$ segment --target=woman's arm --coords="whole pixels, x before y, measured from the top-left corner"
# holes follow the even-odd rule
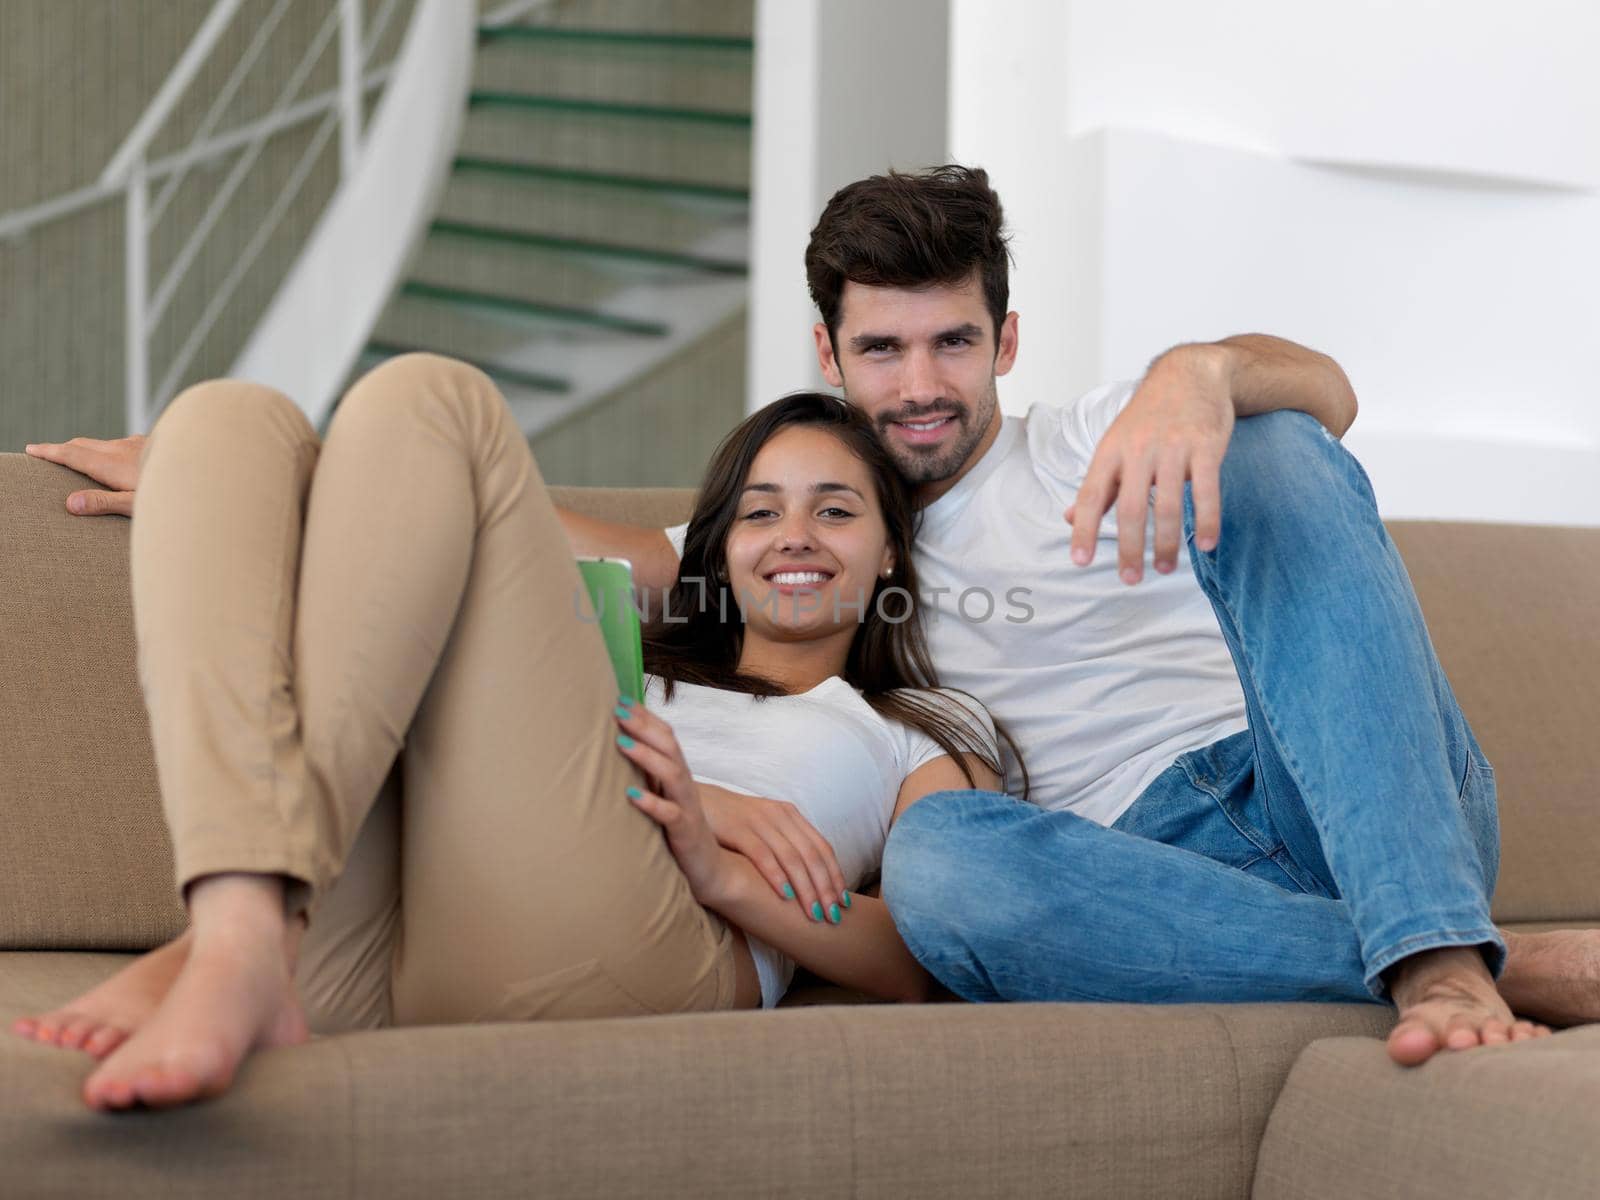
[[[776,894],[746,856],[718,847],[724,857],[715,876],[717,882],[699,900],[745,931],[758,937],[815,974],[833,982],[891,1002],[922,1002],[928,997],[932,980],[905,946],[882,899],[855,893],[849,910],[839,909],[840,924],[816,921]],[[942,755],[912,772],[902,784],[892,820],[919,798],[935,791],[973,787],[953,758]],[[993,790],[1000,780],[973,756],[964,756],[977,787]]]

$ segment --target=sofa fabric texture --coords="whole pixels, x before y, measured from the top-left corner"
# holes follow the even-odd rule
[[[1393,1011],[1381,1005],[875,1005],[802,974],[779,1010],[597,1020],[404,1028],[330,1036],[249,1059],[227,1097],[174,1113],[94,1114],[76,1095],[91,1060],[0,1033],[0,1193],[32,1196],[294,1194],[304,1197],[558,1194],[601,1197],[774,1195],[1127,1196],[1567,1195],[1573,1179],[1600,1179],[1593,1140],[1578,1133],[1600,1099],[1600,1036],[1591,1028],[1405,1072],[1383,1057]],[[183,928],[135,661],[127,567],[128,521],[67,514],[64,497],[92,480],[20,454],[0,460],[0,1023],[61,1003]],[[1600,719],[1600,641],[1589,626],[1600,595],[1600,530],[1391,522],[1454,690],[1499,779],[1503,851],[1495,918],[1513,929],[1600,924],[1600,796],[1590,750]],[[665,526],[688,518],[687,489],[552,489],[557,503],[604,517]],[[1514,1140],[1531,1129],[1551,1162],[1523,1177]]]

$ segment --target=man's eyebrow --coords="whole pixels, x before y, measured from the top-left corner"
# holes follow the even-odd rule
[[[850,338],[849,344],[853,350],[862,351],[877,345],[899,346],[902,341],[897,335],[864,333]],[[958,337],[974,340],[981,340],[984,332],[980,326],[970,322],[935,333],[933,341],[941,341],[949,338]]]
[[[815,495],[827,492],[843,491],[851,493],[864,500],[860,491],[847,483],[832,481],[824,481],[813,484],[810,489],[810,493]],[[741,494],[752,491],[775,494],[783,491],[777,483],[752,483],[742,489]]]

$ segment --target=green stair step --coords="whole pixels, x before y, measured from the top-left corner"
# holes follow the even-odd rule
[[[569,393],[572,389],[571,381],[559,377],[526,371],[463,356],[454,352],[422,346],[406,345],[373,339],[366,344],[366,352],[385,357],[420,351],[448,355],[478,368],[491,377],[515,383],[531,389],[556,393]]]
[[[685,268],[719,274],[747,275],[747,264],[737,260],[714,258],[686,253],[488,226],[452,220],[435,220],[429,228],[432,233],[483,241],[617,258]]]
[[[573,183],[681,195],[691,197],[748,202],[751,196],[748,188],[619,174],[545,164],[519,162],[485,157],[461,156],[454,160],[454,170],[494,173],[521,178]]]
[[[593,310],[535,302],[511,296],[459,288],[422,281],[406,281],[400,289],[403,294],[446,302],[492,308],[523,315],[548,318],[644,336],[666,336],[671,330],[660,322],[618,316]]]
[[[509,25],[505,26],[480,26],[478,32],[481,41],[509,39],[550,43],[584,43],[659,47],[664,49],[751,51],[754,45],[753,38],[736,36],[566,27],[543,25]]]
[[[469,105],[475,107],[503,107],[636,119],[665,120],[750,128],[752,124],[752,114],[738,112],[579,99],[561,96],[512,92],[474,90],[469,95]]]

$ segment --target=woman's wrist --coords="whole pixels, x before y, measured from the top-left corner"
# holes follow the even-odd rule
[[[718,845],[716,864],[712,877],[694,889],[696,900],[705,907],[724,915],[748,893],[751,876],[755,874],[755,867],[742,855]]]

